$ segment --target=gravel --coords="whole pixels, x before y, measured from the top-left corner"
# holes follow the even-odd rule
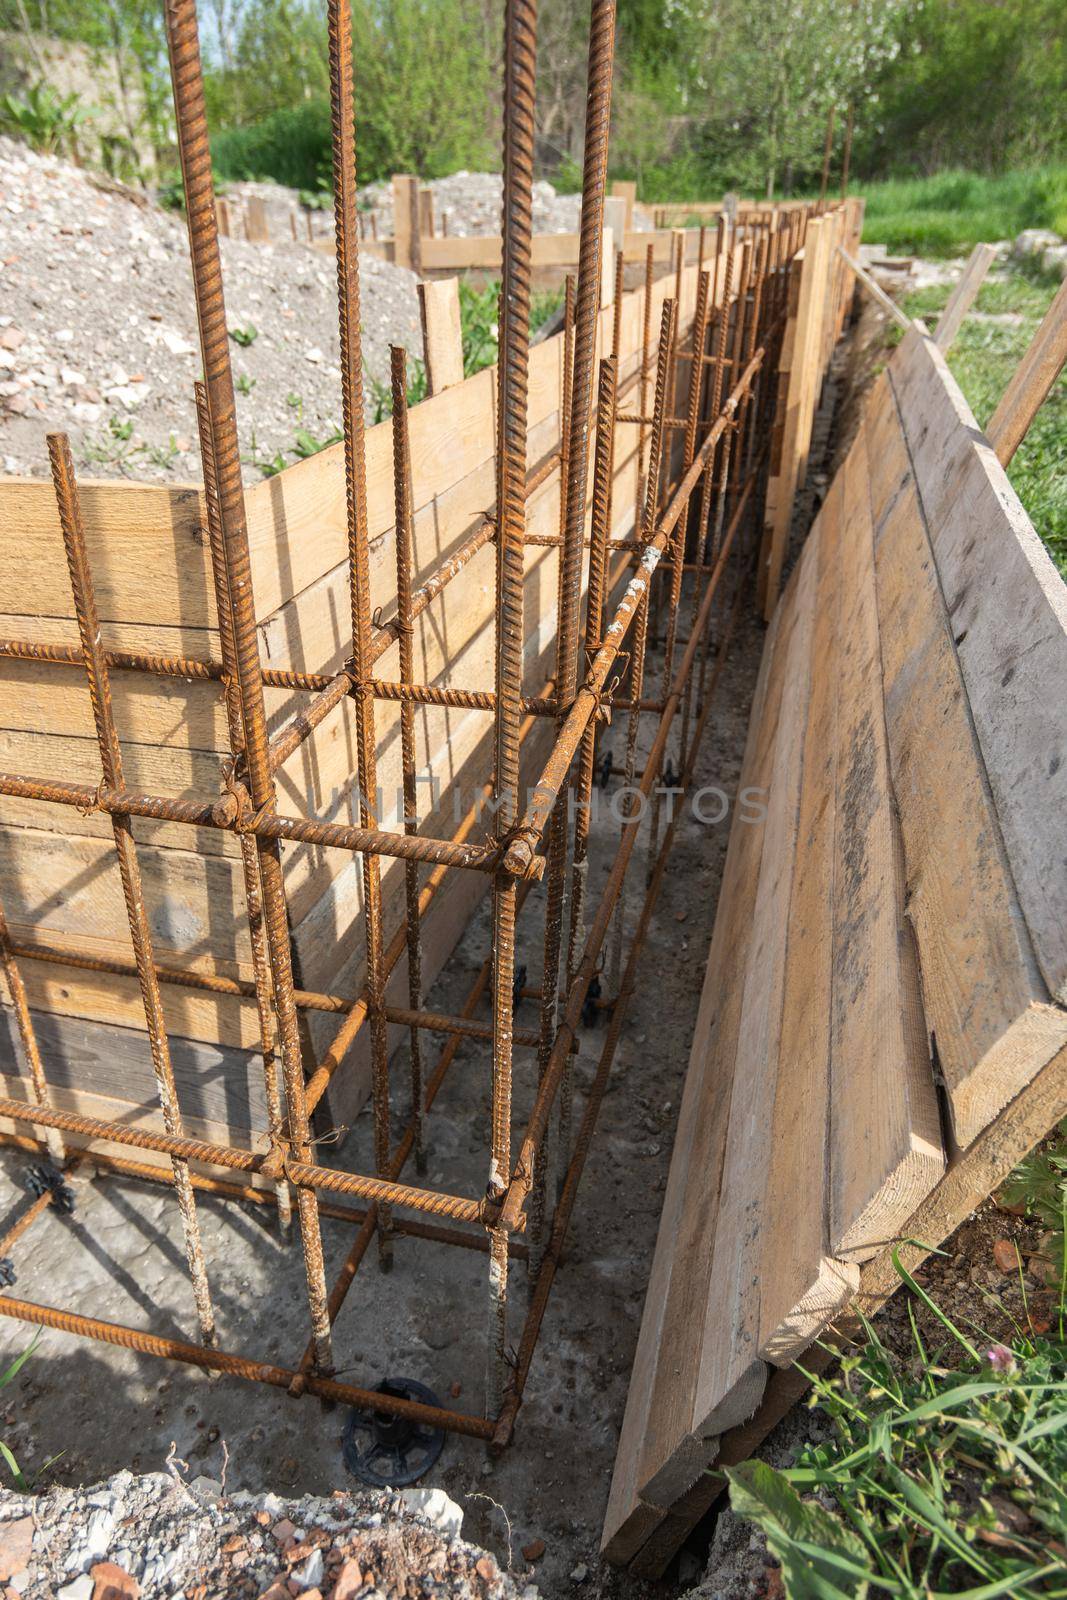
[[[183,219],[80,169],[0,137],[0,467],[7,473],[46,475],[46,431],[66,430],[86,475],[175,482],[200,477],[191,387],[201,368]],[[287,463],[298,457],[298,430],[318,441],[336,433],[341,416],[333,259],[305,244],[251,244],[236,238],[221,241],[228,327],[255,331],[251,344],[232,343],[239,430],[247,483],[260,481],[263,465],[279,455]],[[421,341],[415,276],[368,256],[361,261],[361,301],[368,420],[375,420],[374,381],[387,384],[390,343],[418,352]]]
[[[441,1490],[335,1492],[328,1498],[282,1499],[272,1493],[225,1493],[219,1482],[201,1476],[188,1481],[181,1462],[171,1460],[166,1471],[139,1476],[125,1471],[86,1489],[56,1488],[33,1497],[0,1491],[0,1571],[6,1595],[28,1600],[151,1600],[166,1596],[170,1600],[259,1600],[374,1600],[378,1597],[454,1597],[463,1600],[537,1600],[538,1589],[521,1576],[502,1572],[493,1556],[458,1536],[463,1513]]]

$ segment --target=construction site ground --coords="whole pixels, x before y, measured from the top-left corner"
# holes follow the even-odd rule
[[[445,1489],[464,1510],[464,1532],[545,1595],[633,1596],[662,1591],[598,1563],[597,1548],[707,953],[731,812],[712,824],[685,808],[573,1220],[570,1249],[582,1272],[562,1266],[542,1336],[553,1360],[536,1356],[512,1448],[490,1464],[482,1445],[452,1436],[428,1481]],[[197,476],[190,384],[200,368],[181,221],[96,187],[90,179],[0,139],[0,463],[7,472],[45,472],[44,432],[69,427],[85,474],[171,481]],[[220,1378],[48,1330],[4,1401],[3,1438],[27,1473],[49,1465],[44,1482],[87,1485],[123,1468],[157,1472],[173,1451],[196,1474],[218,1477],[227,1458],[228,1487],[295,1497],[356,1486],[340,1456],[344,1414],[263,1386]],[[189,1339],[195,1327],[176,1202],[166,1189],[93,1175],[84,1166],[74,1177],[74,1216],[47,1212],[16,1250],[19,1296]],[[297,428],[318,436],[333,430],[339,407],[330,259],[298,245],[262,246],[231,239],[225,247],[230,328],[257,328],[256,338],[233,352],[250,388],[238,399],[248,482],[261,476],[256,461],[292,451]],[[337,1325],[336,1359],[344,1377],[367,1387],[393,1375],[427,1381],[446,1405],[478,1411],[484,1394],[485,1256],[401,1237],[392,1274],[382,1275],[371,1251]],[[280,1244],[270,1212],[204,1197],[199,1206],[224,1346],[292,1365],[307,1333],[300,1249]],[[429,1121],[430,1180],[476,1195],[485,1183],[489,1048],[466,1040]],[[733,804],[763,628],[746,617],[737,628],[698,763],[696,785],[718,787]],[[418,314],[411,274],[365,261],[363,318],[369,373],[385,375],[390,341],[419,349]],[[763,1593],[765,1569],[762,1541],[723,1518],[701,1597]],[[853,363],[838,366],[843,401],[834,430],[825,416],[820,443],[830,458],[847,438],[857,397],[884,352],[884,318],[867,312],[853,338]],[[489,945],[487,907],[469,927],[448,977],[427,996],[436,1010],[457,1011]],[[977,1294],[988,1278],[989,1227],[975,1224],[962,1244],[956,1281]],[[0,1229],[24,1206],[27,1155],[0,1153]],[[606,811],[595,828],[589,904],[594,905],[619,832]],[[517,959],[539,980],[540,897],[524,915]],[[337,1159],[362,1171],[372,1170],[371,1120],[362,1116]],[[576,1069],[580,1086],[590,1082],[605,1032],[602,1026],[583,1030]],[[803,1412],[767,1443],[768,1459],[782,1459],[814,1425]],[[516,1069],[516,1128],[528,1104],[536,1065],[525,1050]],[[331,1278],[348,1247],[349,1229],[328,1219],[323,1225]],[[26,1348],[31,1330],[5,1320],[0,1327],[0,1362]],[[526,1269],[513,1266],[511,1327],[517,1339],[526,1297]],[[604,740],[621,763],[626,736],[620,719]],[[626,893],[631,924],[644,883],[638,868]],[[535,1027],[537,1002],[525,1001],[516,1020]],[[544,1553],[528,1563],[521,1550],[544,1540]],[[394,1138],[402,1129],[403,1093],[398,1087]]]
[[[686,808],[642,961],[641,984],[633,999],[571,1228],[574,1271],[561,1267],[542,1338],[553,1359],[536,1356],[514,1443],[490,1468],[483,1445],[451,1436],[427,1481],[444,1488],[465,1510],[464,1534],[508,1560],[522,1569],[522,1546],[545,1540],[532,1577],[547,1595],[570,1592],[585,1568],[589,1593],[640,1595],[638,1581],[598,1565],[597,1548],[707,953],[730,819],[701,822]],[[298,1495],[354,1486],[341,1460],[340,1437],[346,1415],[259,1385],[222,1379],[48,1330],[12,1392],[4,1438],[29,1470],[58,1455],[48,1477],[63,1483],[89,1483],[119,1469],[158,1470],[173,1445],[195,1472],[217,1477],[228,1449],[230,1486]],[[76,1210],[71,1218],[48,1210],[17,1250],[19,1296],[190,1339],[196,1335],[176,1202],[161,1186],[75,1176]],[[381,1275],[372,1248],[338,1322],[335,1359],[348,1380],[371,1387],[389,1375],[429,1382],[446,1405],[477,1411],[483,1400],[487,1258],[477,1253],[401,1237],[392,1274]],[[300,1249],[280,1245],[270,1212],[204,1196],[200,1212],[223,1346],[292,1365],[308,1332]],[[484,1130],[490,1085],[488,1045],[466,1040],[428,1120],[429,1174],[457,1193],[479,1193],[485,1182]],[[697,782],[734,797],[763,629],[747,620],[735,634],[700,757]],[[458,1011],[489,945],[487,905],[468,929],[449,978],[428,996],[434,1009]],[[6,1150],[1,1154],[0,1227],[24,1202],[23,1175],[32,1158]],[[542,919],[539,899],[523,913],[518,950],[531,984],[538,982]],[[594,837],[589,903],[595,902],[619,833],[607,809]],[[363,1115],[343,1148],[343,1164],[372,1171],[371,1118]],[[583,1031],[575,1070],[581,1087],[593,1077],[604,1035],[603,1025]],[[329,1279],[338,1270],[351,1238],[350,1227],[323,1219]],[[516,1069],[516,1129],[529,1100],[537,1062],[526,1049]],[[517,1341],[528,1288],[524,1266],[512,1266],[512,1330]],[[0,1325],[0,1362],[26,1347],[31,1330],[7,1321]],[[621,717],[606,737],[618,763],[624,759],[625,727]],[[626,901],[633,926],[645,874],[638,865]],[[402,1125],[404,1051],[395,1056],[398,1134]],[[536,1027],[537,1001],[525,1001],[516,1016],[520,1026]],[[724,808],[710,796],[702,809],[709,818]],[[648,661],[653,684],[660,670],[658,653]]]

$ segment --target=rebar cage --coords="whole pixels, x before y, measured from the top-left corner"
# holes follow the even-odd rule
[[[80,645],[0,641],[3,656],[84,668],[99,748],[102,780],[95,786],[0,774],[0,793],[99,812],[110,819],[134,957],[132,965],[17,943],[0,911],[0,951],[24,1060],[27,1099],[0,1099],[9,1144],[47,1152],[57,1170],[88,1160],[99,1170],[171,1183],[177,1197],[201,1337],[189,1344],[7,1295],[0,1313],[209,1369],[445,1427],[503,1447],[511,1436],[678,822],[660,811],[664,772],[686,790],[755,559],[776,409],[776,381],[791,262],[802,245],[810,207],[757,210],[700,238],[693,319],[682,328],[684,237],[679,244],[657,334],[652,329],[653,249],[644,263],[641,361],[624,383],[618,374],[623,252],[616,259],[613,337],[600,359],[603,230],[615,23],[613,0],[592,0],[579,265],[566,290],[560,447],[530,471],[527,425],[536,16],[533,0],[506,0],[504,63],[503,196],[495,509],[420,588],[412,588],[412,498],[404,351],[392,352],[392,425],[396,518],[396,603],[391,621],[375,621],[370,607],[351,32],[348,0],[329,0],[329,48],[351,638],[350,660],[334,675],[264,669],[258,643],[194,0],[164,0],[204,378],[195,391],[221,660],[205,662],[104,648],[70,447],[61,433],[47,441]],[[370,1391],[333,1377],[332,1326],[373,1239],[385,1267],[399,1233],[488,1254],[488,1324],[485,1408],[476,1416]],[[158,1130],[86,1116],[54,1105],[19,964],[26,957],[138,979],[162,1118]],[[219,1349],[196,1204],[200,1191],[273,1207],[285,1234],[293,1201],[306,1278],[310,1341],[287,1368]],[[133,817],[237,834],[255,982],[159,964],[146,911]],[[164,984],[228,994],[257,1009],[270,1137],[265,1150],[185,1137],[163,1009]],[[224,699],[232,760],[222,793],[180,801],[127,788],[111,689],[114,672],[218,680]],[[280,842],[303,841],[359,855],[362,877],[367,983],[356,998],[301,990],[294,981]],[[421,832],[415,769],[414,710],[435,703],[492,713],[491,835],[477,841],[478,802],[449,839]],[[416,683],[411,644],[414,620],[487,544],[495,547],[495,683],[481,692]],[[467,1197],[403,1181],[410,1160],[422,1175],[423,1124],[464,1037],[492,1040],[492,1091],[484,1193]],[[492,892],[492,943],[460,1016],[424,1009],[419,928],[447,873],[486,873]],[[359,826],[285,816],[277,810],[277,769],[346,700],[357,726]],[[310,1117],[362,1031],[370,1035],[375,1171],[364,1176],[315,1160]],[[559,547],[554,677],[540,697],[523,695],[523,572],[527,543]],[[611,769],[627,794],[615,855],[596,907],[585,902],[598,731],[612,714],[626,718],[625,760]],[[515,1028],[516,924],[533,884],[545,878],[539,1027]],[[404,828],[388,832],[376,822],[376,701],[400,702]],[[595,1076],[576,1119],[571,1062],[584,1005],[597,975],[606,976],[609,1021]],[[615,439],[620,424],[638,430],[634,534],[611,536]],[[399,1142],[390,1139],[390,1023],[408,1030],[412,1118]],[[519,792],[519,743],[539,718],[553,729],[552,750],[525,804]],[[527,535],[526,499],[554,473],[561,484],[558,534]],[[526,1261],[530,1290],[515,1359],[508,1356],[509,1276],[513,1259]],[[336,1283],[328,1286],[319,1226],[323,1214],[351,1226],[351,1244]],[[384,928],[381,859],[404,861],[404,917],[390,938]],[[309,1061],[299,1022],[304,1011],[335,1012],[338,1030],[321,1059]],[[307,696],[300,714],[269,737],[263,689],[273,685]],[[520,1140],[513,1141],[512,1072],[517,1051],[527,1056],[533,1104]],[[647,837],[647,884],[631,926],[622,895],[640,837]],[[0,1257],[62,1190],[58,1181],[38,1195],[0,1244]],[[93,1141],[169,1157],[169,1169],[98,1152]],[[406,958],[408,1006],[386,1004],[387,976]],[[662,626],[662,681],[647,692],[646,657]],[[448,1037],[433,1071],[423,1072],[426,1034]],[[397,644],[397,681],[375,677],[375,665]],[[549,1183],[548,1134],[554,1112],[558,1181]],[[491,1019],[475,1014],[488,993]]]

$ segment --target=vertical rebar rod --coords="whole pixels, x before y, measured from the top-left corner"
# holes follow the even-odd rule
[[[709,305],[709,274],[701,270],[698,277],[697,300],[694,316],[682,464],[683,475],[687,472],[695,457],[700,400],[706,366],[704,359]],[[680,519],[674,531],[674,542],[671,554],[669,597],[664,651],[662,699],[666,700],[673,678],[673,666],[681,601],[688,516]],[[658,857],[658,841],[663,789],[658,782],[653,791],[648,857],[651,871]],[[684,761],[685,743],[680,745],[679,772]],[[699,585],[694,580],[694,592]]]
[[[14,1010],[17,1029],[28,1069],[34,1097],[38,1105],[45,1106],[51,1104],[45,1073],[23,979],[14,952],[4,908],[0,904],[0,959],[8,985],[11,1002]],[[67,1158],[60,1131],[50,1128],[45,1130],[44,1141],[53,1163],[60,1166]]]
[[[414,627],[411,610],[414,539],[406,371],[407,355],[403,347],[391,346],[392,423],[397,589],[397,623],[400,682],[414,684]],[[418,862],[408,860],[405,864],[406,926],[409,1004],[412,1010],[420,1009],[422,985],[421,924],[419,901]],[[414,702],[402,700],[400,708],[404,832],[413,835],[418,832],[418,814]],[[421,1031],[413,1025],[409,1032],[411,1124],[416,1171],[426,1172],[423,1121]]]
[[[832,154],[834,126],[836,107],[832,103],[828,111],[819,194],[820,209],[825,202]]]
[[[621,325],[625,280],[625,265],[624,252],[621,248],[616,250],[611,350],[611,354],[617,361],[621,344]]]
[[[617,375],[617,360],[613,355],[600,363],[594,463],[588,585],[586,606],[585,647],[587,659],[592,660],[601,643],[604,608],[607,596],[608,546],[612,508],[611,482],[613,473]],[[592,787],[595,770],[597,719],[591,719],[582,738],[574,796],[575,811],[566,986],[569,991],[584,944],[584,915]]]
[[[78,491],[68,439],[63,433],[47,435],[51,468],[105,786],[115,791],[124,788],[122,756],[113,711],[110,684],[85,541]],[[167,1135],[180,1139],[183,1132],[140,869],[129,813],[112,813],[112,827],[130,933],[142,997],[154,1071]],[[211,1345],[217,1338],[194,1193],[187,1162],[174,1157],[172,1167],[195,1303],[204,1342]]]
[[[365,432],[358,248],[351,0],[328,0],[328,20],[336,261],[352,639],[352,697],[355,711],[360,826],[376,826],[377,788],[375,702],[371,681],[373,659],[366,478]],[[388,1027],[384,1012],[384,990],[381,873],[379,856],[369,851],[362,853],[368,1016],[370,1031],[375,1162],[378,1177],[387,1176],[390,1160]],[[378,1212],[379,1261],[384,1269],[392,1263],[391,1206],[381,1205]]]
[[[244,733],[236,669],[232,609],[219,514],[218,494],[206,388],[199,380],[194,387],[211,560],[218,615],[229,744],[234,757],[244,753]],[[283,1112],[275,1049],[273,1000],[263,915],[261,878],[255,840],[250,834],[242,832],[239,836],[249,933],[252,952],[269,1133],[273,1144],[283,1134]],[[282,1176],[275,1185],[279,1222],[284,1233],[291,1227],[291,1196],[288,1182]]]
[[[578,271],[575,298],[575,335],[565,490],[566,505],[560,561],[562,569],[556,655],[556,690],[562,721],[577,691],[580,604],[588,479],[590,423],[602,280],[603,210],[607,173],[615,25],[615,0],[592,0],[587,67],[587,90]],[[567,793],[565,788],[551,820],[548,857],[539,1075],[545,1072],[555,1037],[567,865]],[[564,1075],[559,1098],[558,1135],[560,1181],[569,1163],[571,1128],[572,1080],[569,1068]]]
[[[497,839],[504,841],[517,819],[519,803],[519,733],[522,684],[526,460],[537,12],[536,0],[506,0],[504,47],[502,271],[500,311],[497,466],[496,619],[494,750],[494,802]],[[513,1025],[512,1020],[517,885],[512,877],[500,870],[493,884],[493,1046],[491,1147],[487,1194],[494,1199],[504,1195],[510,1176]],[[502,1403],[506,1369],[508,1242],[505,1229],[490,1230],[489,1313],[486,1395],[487,1415],[496,1416]]]
[[[636,459],[636,487],[634,504],[638,511],[634,524],[639,521],[639,510],[644,500],[645,460],[647,436],[645,418],[648,413],[648,391],[652,329],[652,290],[654,278],[654,246],[650,243],[646,248],[643,301],[642,306],[642,334],[639,376],[639,414],[642,419],[638,428],[638,441]],[[638,558],[635,553],[634,562],[635,567]]]
[[[231,369],[195,4],[195,0],[166,0],[164,9],[176,112],[179,155],[183,177],[194,286],[222,533],[234,628],[235,660],[245,738],[245,755],[253,808],[273,810],[275,794],[270,762]],[[294,1154],[303,1161],[310,1155],[309,1131],[279,842],[257,837],[265,926],[281,1048],[290,1141]],[[299,1187],[297,1205],[316,1360],[321,1370],[329,1369],[331,1354],[330,1329],[317,1198],[314,1189]]]
[[[649,462],[640,534],[641,544],[648,544],[655,530],[664,439],[669,377],[677,313],[677,302],[669,297],[663,302],[657,363],[655,394],[650,435]],[[633,791],[636,762],[649,616],[647,587],[640,600],[634,620],[630,688],[632,709],[629,713],[623,791]],[[616,993],[620,977],[625,918],[625,888],[623,884],[617,900],[609,971],[612,994]],[[629,792],[622,826],[626,830],[630,813]]]
[[[854,112],[854,105],[850,101],[847,111],[846,130],[842,156],[841,195],[842,199],[847,197],[853,136]]]

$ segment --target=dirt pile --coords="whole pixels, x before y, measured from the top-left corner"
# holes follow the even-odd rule
[[[184,221],[67,163],[0,137],[0,468],[9,473],[45,475],[47,430],[69,431],[79,466],[89,476],[183,481],[199,477],[192,385],[201,370]],[[335,283],[332,259],[304,244],[253,244],[229,238],[221,242],[245,481],[260,481],[264,467],[289,463],[338,430],[341,409]],[[390,342],[418,353],[421,341],[414,275],[367,257],[361,263],[361,305],[369,421],[377,415],[376,387],[388,381]]]
[[[187,1483],[174,1462],[170,1471],[140,1476],[124,1471],[89,1489],[58,1488],[34,1497],[0,1492],[0,1567],[6,1587],[27,1600],[148,1600],[158,1596],[236,1600],[375,1600],[379,1597],[452,1597],[461,1600],[537,1600],[537,1588],[501,1571],[493,1557],[460,1537],[462,1511],[440,1490],[336,1492],[329,1498],[281,1499],[275,1495],[239,1492],[227,1497],[218,1482],[201,1476]]]

